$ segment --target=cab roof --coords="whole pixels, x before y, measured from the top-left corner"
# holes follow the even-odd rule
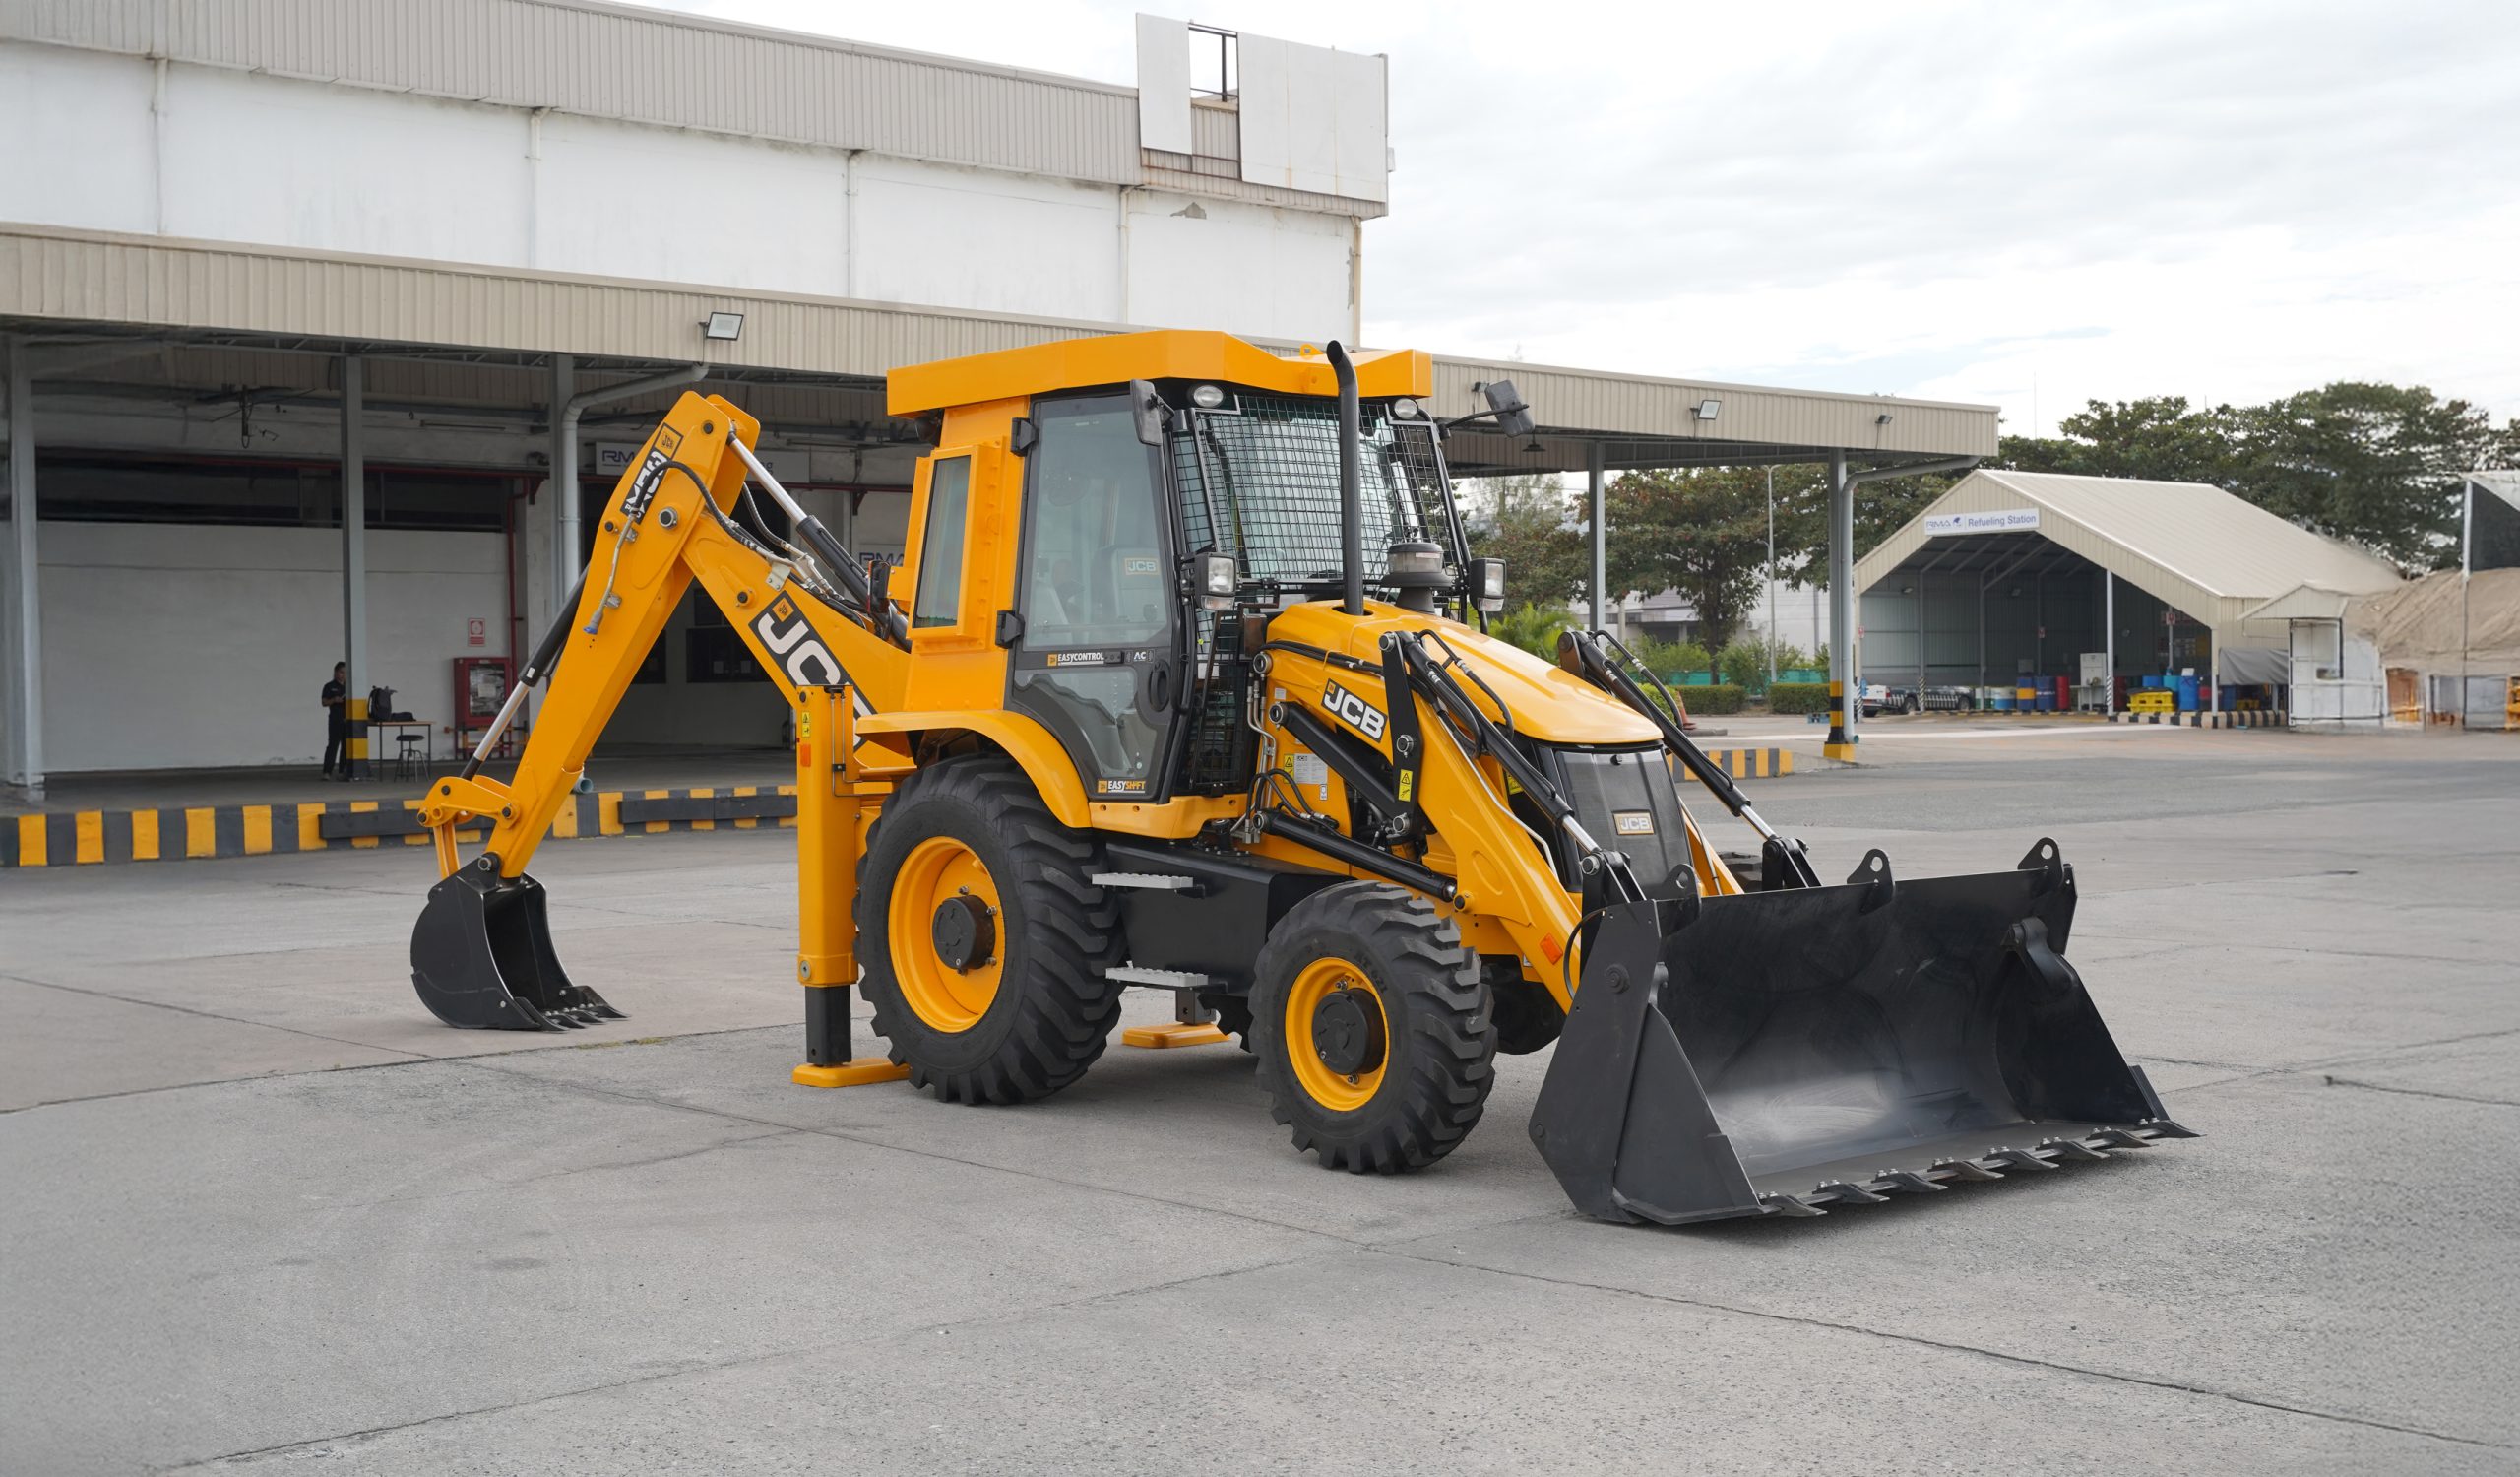
[[[1323,353],[1311,347],[1292,356],[1277,354],[1221,331],[1165,330],[1065,340],[896,368],[888,376],[888,411],[905,416],[1143,379],[1205,380],[1290,395],[1328,397],[1337,394],[1334,373]],[[1432,356],[1423,351],[1360,351],[1354,355],[1361,397],[1425,396],[1432,392]]]

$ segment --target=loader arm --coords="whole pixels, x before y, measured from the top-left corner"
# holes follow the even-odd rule
[[[482,854],[502,879],[518,879],[578,782],[593,746],[689,586],[697,580],[792,705],[800,687],[848,685],[875,710],[898,705],[907,676],[909,653],[875,629],[889,612],[848,609],[845,593],[814,581],[791,550],[772,546],[768,531],[747,529],[741,516],[749,468],[740,452],[758,436],[758,421],[722,398],[687,392],[664,417],[613,491],[566,626],[556,625],[527,674],[557,673],[511,780],[480,777],[477,757],[463,775],[432,784],[420,815],[433,834],[441,876],[458,871],[455,830],[482,818],[493,822]],[[484,753],[499,737],[495,729],[483,741]]]

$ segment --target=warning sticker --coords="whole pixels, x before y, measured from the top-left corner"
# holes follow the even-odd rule
[[[1318,788],[1327,796],[1328,767],[1323,759],[1307,751],[1293,751],[1290,759],[1291,772],[1298,787]]]

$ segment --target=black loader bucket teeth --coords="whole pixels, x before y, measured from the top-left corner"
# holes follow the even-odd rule
[[[1673,1224],[1736,1216],[1802,1216],[2093,1159],[2194,1133],[2170,1120],[2142,1072],[2124,1060],[2064,954],[2076,895],[2053,841],[2043,841],[2011,872],[1901,881],[1875,851],[1845,885],[1619,905],[1604,915],[1530,1126],[1534,1140],[1577,1207],[1601,1219]]]
[[[572,984],[559,963],[550,938],[544,890],[529,876],[501,879],[496,856],[486,854],[432,887],[411,938],[412,981],[421,1001],[443,1021],[457,1027],[521,1030],[567,1030],[627,1017],[592,990]]]

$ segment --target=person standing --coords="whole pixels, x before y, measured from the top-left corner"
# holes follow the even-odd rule
[[[327,743],[324,751],[323,772],[325,779],[335,778],[336,760],[341,764],[339,778],[346,781],[352,778],[351,765],[346,750],[348,724],[346,713],[346,663],[336,663],[331,679],[322,688],[321,702],[327,713]]]

